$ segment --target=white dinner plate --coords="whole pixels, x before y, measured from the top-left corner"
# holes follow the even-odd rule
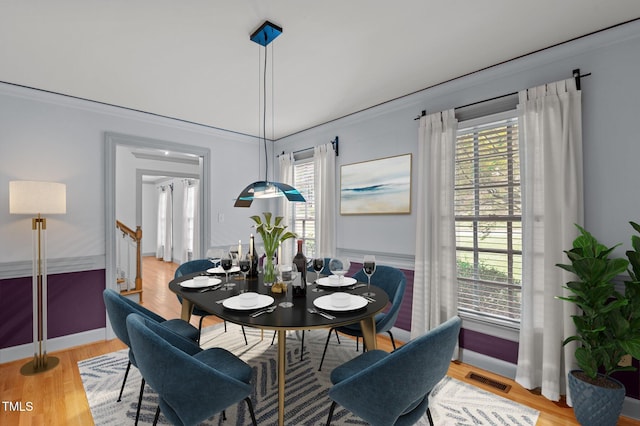
[[[206,272],[210,274],[225,274],[225,270],[220,266],[218,267],[207,269],[207,271]],[[227,272],[230,273],[235,273],[240,271],[240,269],[238,266],[234,266]]]
[[[326,287],[342,287],[349,286],[354,284],[358,281],[351,277],[344,277],[342,281],[329,279],[331,277],[324,277],[317,280],[317,284]]]
[[[331,295],[328,295],[319,297],[313,301],[314,306],[320,309],[329,311],[340,312],[345,312],[358,310],[363,308],[367,306],[368,302],[366,299],[361,296],[357,295],[350,295],[351,297],[350,303],[348,305],[339,307],[334,306],[332,300]]]
[[[201,284],[197,283],[192,279],[186,280],[180,283],[180,286],[185,288],[189,288],[193,289],[202,288],[213,286],[221,283],[221,280],[217,278],[210,277],[209,276],[208,281],[206,281]]]
[[[262,294],[258,294],[256,302],[253,306],[248,306],[244,305],[238,296],[233,296],[228,298],[223,301],[223,307],[234,310],[254,310],[264,308],[273,304],[274,298],[270,296]]]

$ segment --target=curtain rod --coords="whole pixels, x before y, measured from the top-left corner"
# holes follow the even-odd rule
[[[335,152],[336,156],[339,156],[339,138],[337,135],[334,140],[329,142],[332,144],[332,145]],[[291,152],[293,155],[309,151],[314,149],[316,147],[307,147],[309,148],[305,148],[293,151]],[[280,156],[285,154],[285,151],[282,151],[282,153],[277,155],[277,157],[281,157]]]
[[[491,98],[475,102],[454,108],[456,110],[465,108],[486,102],[492,101],[503,98],[511,96],[518,94],[518,92],[513,92],[507,94],[501,95]],[[576,82],[576,86],[577,90],[581,90],[581,78],[591,76],[592,73],[580,74],[580,68],[572,70],[572,76]],[[414,118],[414,120],[418,120],[422,117],[427,115],[427,110],[422,110],[420,115]]]

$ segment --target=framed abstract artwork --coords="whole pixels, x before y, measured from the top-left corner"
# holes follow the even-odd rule
[[[340,193],[340,215],[389,214],[411,214],[411,176],[412,154],[405,154],[396,156],[345,165],[341,166]]]

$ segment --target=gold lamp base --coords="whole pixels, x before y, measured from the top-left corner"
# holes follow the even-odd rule
[[[54,369],[59,363],[59,358],[45,355],[39,358],[38,355],[31,361],[21,367],[20,373],[25,376],[30,376],[45,372]]]

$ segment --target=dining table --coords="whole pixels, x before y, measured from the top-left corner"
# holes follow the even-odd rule
[[[307,330],[338,327],[359,322],[362,331],[364,343],[369,350],[376,349],[377,345],[376,338],[375,315],[383,310],[389,302],[387,294],[380,288],[370,286],[375,294],[374,298],[361,296],[368,290],[366,284],[357,282],[349,277],[343,277],[347,282],[329,283],[325,279],[316,282],[328,284],[323,286],[314,282],[307,286],[305,295],[294,297],[291,284],[285,293],[272,293],[272,287],[263,284],[262,275],[252,278],[244,278],[240,275],[233,275],[227,278],[218,274],[215,269],[186,275],[176,278],[169,283],[170,290],[182,297],[181,319],[190,321],[192,309],[195,306],[224,320],[243,326],[276,331],[277,335],[278,418],[278,425],[284,426],[285,408],[286,336],[289,330]],[[332,304],[334,293],[350,293],[351,304],[339,307]],[[247,304],[243,295],[247,293],[255,299],[256,304]],[[280,307],[281,302],[290,302],[294,305],[290,307]],[[209,276],[210,280],[205,283],[201,276]]]

